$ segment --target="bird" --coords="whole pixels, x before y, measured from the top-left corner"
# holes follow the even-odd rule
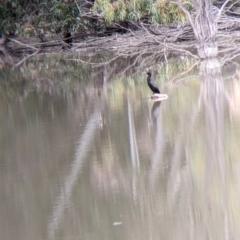
[[[156,84],[152,81],[151,77],[151,73],[152,72],[148,71],[146,72],[148,76],[147,77],[147,83],[150,89],[152,90],[153,94],[151,95],[151,99],[154,101],[160,101],[164,100],[168,98],[168,95],[166,94],[161,94],[159,89]]]
[[[147,83],[150,89],[152,90],[153,94],[155,93],[160,94],[160,91],[156,84],[152,81],[151,76],[151,72],[148,71],[147,74],[148,75],[147,79]]]

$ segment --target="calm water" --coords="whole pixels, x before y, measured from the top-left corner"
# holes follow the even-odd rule
[[[1,74],[0,105],[0,223],[1,239],[8,240],[68,239],[121,240],[136,239],[140,240],[161,239],[167,240],[206,239],[240,239],[240,158],[240,70],[231,66],[223,68],[216,63],[208,62],[186,76],[178,75],[185,69],[179,69],[179,64],[167,66],[157,65],[153,74],[155,81],[170,97],[165,101],[153,103],[148,98],[150,92],[146,84],[146,76],[141,72],[133,75],[123,74],[109,80],[101,87],[88,80],[101,78],[97,74],[84,75],[79,83],[71,83],[76,73],[70,72],[51,72],[46,78],[44,69],[35,71],[33,66],[26,69],[12,70],[7,74]],[[9,83],[12,75],[31,81],[36,80],[38,85],[12,87]],[[53,88],[50,79],[67,80]]]

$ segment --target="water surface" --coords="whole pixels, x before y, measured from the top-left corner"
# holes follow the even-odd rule
[[[146,84],[146,75],[140,70],[117,75],[107,73],[107,79],[102,69],[100,73],[92,68],[84,71],[79,81],[74,81],[81,71],[73,66],[69,71],[63,67],[58,71],[46,70],[46,62],[37,66],[33,65],[1,75],[0,102],[0,224],[1,238],[6,240],[71,239],[92,239],[96,240],[129,239],[184,239],[239,239],[240,235],[239,225],[240,169],[239,151],[240,129],[240,74],[236,67],[221,67],[214,61],[214,68],[209,68],[211,63],[202,63],[201,67],[184,76],[178,75],[184,71],[181,64],[174,61],[167,66],[160,64],[156,65],[153,71],[153,77],[161,90],[170,96],[167,100],[155,103],[149,100],[150,91]],[[18,76],[18,85],[11,83],[11,76]],[[186,70],[190,63],[185,61]],[[29,86],[28,81],[34,82]]]

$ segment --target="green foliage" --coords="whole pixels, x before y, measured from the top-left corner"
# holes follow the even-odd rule
[[[82,28],[89,25],[87,20],[80,17],[80,13],[78,7],[79,5],[81,9],[81,0],[71,1],[51,0],[32,0],[28,1],[18,0],[9,1],[11,0],[6,0],[4,4],[0,4],[0,33],[2,32],[7,34],[11,33],[19,35],[36,35],[40,32],[51,32],[56,33],[62,31],[75,31]],[[77,7],[76,2],[78,5]]]
[[[170,0],[95,0],[91,10],[84,8],[84,0],[32,0],[27,1],[21,0],[4,0],[4,4],[0,4],[0,33],[11,33],[21,35],[35,35],[48,32],[56,33],[66,31],[76,31],[84,29],[104,27],[113,22],[121,22],[127,20],[131,22],[136,22],[145,16],[149,17],[150,22],[155,23],[161,23],[182,22],[185,20],[185,16],[182,11],[180,11],[176,3]],[[91,18],[86,18],[81,14],[85,11],[91,11],[99,15],[104,18],[105,22],[95,20]],[[189,8],[190,2],[184,6]]]
[[[9,33],[10,32],[14,25],[14,21],[16,18],[21,19],[24,13],[20,8],[19,5],[17,8],[17,4],[13,2],[7,1],[3,4],[0,4],[0,31],[5,33]],[[23,3],[23,8],[24,10],[25,6]]]
[[[118,1],[113,4],[113,6],[115,10],[114,9],[115,20],[118,21],[122,21],[126,18],[127,14],[127,12],[126,5],[125,5],[123,0],[119,1]]]
[[[102,17],[106,20],[107,23],[110,23],[114,21],[122,21],[126,19],[132,22],[135,22],[139,20],[145,15],[151,14],[151,23],[167,23],[176,22],[181,23],[185,21],[185,17],[184,13],[180,10],[175,2],[168,0],[159,0],[155,1],[151,0],[128,0],[130,1],[118,0],[113,2],[110,0],[96,0],[93,7],[92,11],[100,13]],[[183,3],[186,2],[185,6],[189,9],[190,3],[184,0]]]
[[[154,23],[161,23],[180,22],[184,22],[185,18],[185,17],[184,13],[180,11],[176,3],[171,2],[166,0],[164,1],[160,0],[151,5],[152,21]]]
[[[52,19],[51,19],[54,24],[53,26],[52,24],[52,31],[58,31],[59,29],[70,30],[75,29],[73,28],[78,28],[76,19],[78,16],[78,10],[74,2],[73,3],[65,4],[60,1],[56,0],[54,0],[50,6],[50,15]]]

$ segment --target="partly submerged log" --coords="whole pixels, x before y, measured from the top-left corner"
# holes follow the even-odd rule
[[[160,101],[165,100],[169,97],[168,96],[167,94],[161,94],[155,93],[150,96],[151,101],[155,101],[154,102],[156,101]]]

